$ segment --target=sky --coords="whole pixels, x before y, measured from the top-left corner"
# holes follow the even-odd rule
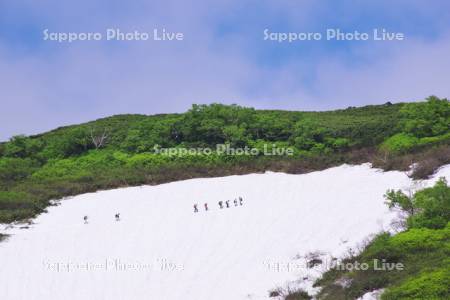
[[[216,102],[254,107],[260,109],[324,110],[390,102],[419,101],[430,95],[449,98],[450,94],[450,1],[318,1],[260,0],[239,1],[233,0],[151,1],[83,0],[73,1],[43,0],[0,0],[0,142],[18,134],[36,134],[64,125],[80,123],[116,114],[134,113],[145,114],[180,112],[188,110],[193,103],[204,104]],[[46,28],[48,33],[101,33],[101,40],[62,42],[45,39]],[[264,30],[269,33],[320,33],[321,40],[283,41],[265,39]],[[150,39],[129,41],[106,40],[106,29],[117,29],[124,32],[150,33]],[[338,40],[325,38],[329,29],[351,34],[356,32],[369,34],[368,40]],[[183,34],[183,40],[159,41],[153,40],[153,29]],[[373,40],[373,29],[403,34],[404,40]]]

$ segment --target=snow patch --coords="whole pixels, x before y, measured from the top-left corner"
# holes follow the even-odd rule
[[[49,207],[48,212],[37,217],[27,230],[20,224],[0,227],[0,232],[11,235],[8,240],[0,243],[0,283],[0,299],[12,300],[29,299],[106,299],[221,300],[268,299],[269,292],[277,287],[296,286],[313,293],[312,282],[323,273],[327,260],[343,257],[350,249],[355,249],[371,234],[391,229],[390,224],[396,215],[386,207],[383,196],[387,189],[409,188],[413,182],[402,172],[384,172],[371,168],[370,163],[356,166],[347,165],[301,175],[271,173],[188,180],[159,185],[127,188],[84,194],[60,201],[60,205]],[[439,176],[450,176],[450,165],[439,170],[434,178],[425,184],[430,185]],[[220,209],[217,202],[230,200],[231,208]],[[316,261],[308,266],[308,256],[312,253],[319,253]],[[243,197],[243,205],[234,206],[233,199]],[[198,203],[199,213],[192,212],[194,203]],[[202,205],[207,202],[210,209],[205,213]],[[82,220],[85,215],[89,216],[88,225]],[[120,213],[120,221],[115,220],[115,213]]]

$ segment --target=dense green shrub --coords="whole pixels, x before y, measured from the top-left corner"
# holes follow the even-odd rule
[[[434,230],[426,228],[414,229],[409,230],[397,235],[391,237],[387,246],[389,248],[394,249],[400,253],[404,254],[419,251],[431,251],[442,247],[446,241],[447,243],[450,236],[450,226],[448,226],[441,230]]]
[[[449,290],[450,286],[450,266],[433,271],[426,271],[420,274],[419,276],[411,278],[398,286],[389,289],[384,293],[382,295],[382,300],[394,300],[398,299],[413,300],[419,299],[436,300],[448,299],[450,292]]]
[[[411,196],[406,195],[399,191],[388,191],[387,196],[389,207],[398,207],[408,213],[408,230],[394,235],[383,233],[375,237],[360,254],[349,258],[344,262],[353,262],[366,263],[373,267],[374,259],[391,263],[400,263],[405,267],[401,270],[386,271],[360,270],[350,272],[333,269],[325,273],[322,278],[315,284],[323,288],[317,299],[353,299],[359,297],[368,291],[383,288],[387,288],[381,299],[387,300],[394,299],[450,299],[450,259],[450,209],[448,205],[450,194],[450,188],[445,180],[441,179],[433,187],[424,189]],[[351,284],[345,288],[334,283],[344,277],[350,280]]]
[[[398,132],[384,141],[381,145],[381,150],[396,153],[404,153],[412,150],[416,148],[446,142],[450,140],[450,102],[446,99],[440,99],[434,96],[427,97],[427,102],[409,103],[403,106],[399,112],[399,121],[397,125]]]
[[[45,206],[41,205],[38,201],[34,196],[24,192],[10,192],[0,191],[0,220],[3,222],[10,222],[19,219],[24,219],[34,215],[34,214],[42,211]]]
[[[411,150],[418,145],[419,141],[419,139],[411,135],[410,135],[403,133],[399,133],[389,138],[381,144],[381,149],[384,150],[394,153],[403,153],[407,152]]]
[[[36,161],[29,158],[16,158],[4,157],[0,159],[0,186],[9,185],[14,182],[26,179],[28,177],[35,171],[39,168],[39,163]]]
[[[450,220],[450,189],[445,178],[441,178],[435,185],[433,188],[428,188],[420,191],[411,196],[406,195],[401,191],[388,191],[385,196],[388,204],[390,208],[397,207],[408,213],[409,217],[407,221],[409,228],[419,228],[424,227],[437,229],[445,227]]]
[[[434,95],[427,98],[427,102],[419,103],[411,103],[404,106],[400,112],[402,120],[401,123],[402,128],[405,133],[410,134],[418,138],[442,135],[448,133],[450,122],[450,102],[446,99],[440,99]]]
[[[23,158],[27,158],[34,157],[38,152],[42,150],[42,141],[38,139],[32,139],[23,135],[19,135],[11,138],[9,142],[3,145],[2,153],[4,157]]]

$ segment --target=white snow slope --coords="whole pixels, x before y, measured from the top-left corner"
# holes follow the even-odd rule
[[[278,287],[297,285],[311,290],[308,282],[301,282],[302,276],[317,276],[312,269],[307,270],[301,257],[312,251],[322,251],[337,257],[344,255],[349,247],[355,247],[371,234],[388,229],[395,214],[387,210],[383,195],[388,188],[408,188],[412,182],[403,172],[382,172],[365,164],[357,166],[347,165],[302,175],[272,173],[189,180],[159,185],[119,189],[81,195],[62,201],[34,220],[35,224],[26,229],[17,224],[12,228],[3,227],[0,232],[10,234],[10,238],[0,244],[0,300],[78,299],[89,300],[144,299],[167,300],[215,300],[268,299],[268,291]],[[235,207],[232,201],[229,209],[219,209],[217,201],[232,200],[240,196],[244,198],[243,206]],[[450,176],[450,167],[442,168],[437,176]],[[200,211],[193,213],[193,203],[198,203]],[[119,211],[122,219],[116,222],[114,216]],[[210,211],[204,212],[203,205],[207,201]],[[83,215],[89,215],[88,225],[83,222]]]

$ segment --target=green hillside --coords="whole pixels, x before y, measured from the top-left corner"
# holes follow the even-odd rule
[[[50,204],[50,200],[103,189],[144,184],[154,184],[196,177],[220,176],[272,170],[293,173],[302,173],[346,163],[372,162],[375,166],[385,169],[407,170],[411,164],[416,163],[412,177],[423,178],[431,174],[440,166],[450,162],[450,101],[430,96],[423,102],[378,105],[323,112],[307,112],[256,110],[235,105],[195,105],[184,114],[148,115],[118,115],[82,124],[58,128],[49,132],[33,136],[15,136],[5,143],[0,143],[0,223],[26,220],[44,211]],[[404,264],[409,267],[400,272],[351,272],[330,270],[316,284],[323,288],[319,299],[353,299],[373,289],[388,288],[382,299],[443,299],[449,295],[448,253],[449,225],[449,188],[444,180],[435,186],[410,197],[392,190],[386,194],[389,205],[407,210],[413,208],[415,214],[409,215],[407,231],[394,236],[383,233],[371,242],[362,253],[348,258],[345,262],[363,261],[369,264],[375,259]],[[217,150],[217,145],[231,149],[251,149],[241,155]],[[309,299],[308,295],[301,290],[289,294],[285,299]],[[335,283],[340,280],[350,280],[350,285],[343,287]],[[281,149],[288,152],[276,152]]]
[[[405,169],[415,160],[425,161],[416,176],[427,176],[438,166],[448,161],[448,143],[450,139],[450,105],[448,100],[431,97],[425,102],[379,105],[324,112],[306,112],[257,110],[233,105],[194,105],[187,113],[146,116],[142,115],[119,115],[101,119],[84,124],[62,127],[49,132],[33,136],[15,136],[8,142],[0,144],[0,223],[29,218],[42,211],[49,205],[49,200],[101,189],[142,184],[154,184],[187,178],[238,174],[271,170],[298,173],[321,169],[346,162],[351,163],[371,162],[385,169]],[[239,154],[215,151],[218,144],[235,149],[254,149],[258,152]],[[289,155],[270,155],[276,149],[289,150]],[[184,149],[193,149],[197,152],[179,152]]]

